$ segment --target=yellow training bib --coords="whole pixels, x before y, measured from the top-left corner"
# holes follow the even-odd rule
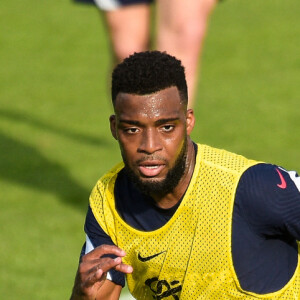
[[[176,299],[190,300],[201,299],[282,299],[290,300],[300,298],[299,289],[300,285],[299,266],[290,282],[282,289],[274,293],[261,295],[245,291],[241,288],[234,270],[231,253],[232,214],[236,188],[241,176],[246,169],[259,162],[246,159],[245,157],[204,145],[198,145],[198,152],[194,172],[190,184],[180,205],[171,219],[162,227],[157,230],[149,232],[144,232],[134,229],[123,221],[115,209],[114,196],[114,185],[118,173],[123,167],[123,163],[117,166],[99,180],[90,197],[90,205],[95,217],[104,231],[110,236],[113,242],[127,253],[123,261],[132,266],[134,270],[132,274],[127,275],[127,281],[130,292],[137,299]]]

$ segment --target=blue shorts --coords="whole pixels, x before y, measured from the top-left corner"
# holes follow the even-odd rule
[[[123,6],[129,5],[142,4],[150,4],[154,1],[152,0],[94,0],[97,6],[102,10],[108,11],[113,10],[115,10]]]

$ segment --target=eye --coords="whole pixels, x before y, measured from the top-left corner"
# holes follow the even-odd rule
[[[134,134],[138,132],[139,130],[139,129],[135,127],[130,127],[132,128],[128,128],[124,129],[125,132],[129,134]]]
[[[162,128],[163,131],[166,132],[170,132],[176,127],[173,125],[164,125]]]

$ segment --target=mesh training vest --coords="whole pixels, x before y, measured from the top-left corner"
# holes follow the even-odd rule
[[[198,152],[194,171],[191,181],[181,204],[171,219],[162,227],[157,230],[149,232],[143,232],[135,229],[125,223],[120,217],[115,209],[114,200],[114,185],[118,172],[123,168],[123,164],[119,164],[99,180],[90,197],[90,205],[95,217],[104,231],[110,236],[113,242],[127,253],[123,261],[132,266],[134,270],[132,274],[127,275],[127,284],[132,295],[137,299],[181,299],[185,300],[202,299],[287,299],[285,300],[300,299],[299,286],[300,288],[299,263],[293,276],[286,286],[277,292],[261,295],[245,291],[241,288],[234,270],[231,253],[231,239],[232,215],[235,193],[238,182],[244,171],[257,162],[223,150],[219,150],[205,145],[198,145]]]

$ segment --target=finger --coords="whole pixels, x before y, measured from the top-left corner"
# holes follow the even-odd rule
[[[133,272],[133,270],[132,266],[121,263],[122,264],[120,264],[115,267],[115,271],[116,270],[123,273],[128,274],[129,274]]]
[[[113,268],[117,267],[117,265],[122,263],[122,259],[119,257],[115,258],[111,258],[107,257],[105,258],[101,258],[96,260],[96,263],[92,264],[94,265],[88,269],[87,270],[87,274],[91,274],[97,272],[98,270],[102,270],[102,272],[106,272]]]
[[[118,258],[114,258],[113,260],[116,264],[113,268],[118,271],[122,272],[123,273],[132,273],[133,271],[133,270],[132,266],[122,263],[122,258],[120,257],[116,257]],[[98,260],[102,262],[98,264],[96,264],[98,265],[91,269],[91,271],[96,271],[100,268],[105,272],[109,271],[112,267],[111,268],[110,260],[113,258],[103,258]]]
[[[106,254],[111,254],[122,257],[126,255],[125,251],[121,249],[116,246],[112,245],[101,245],[82,257],[83,261],[85,259],[95,259],[100,257]]]
[[[118,257],[114,259],[109,258],[105,259],[102,259],[101,263],[93,267],[89,272],[91,274],[84,283],[83,285],[84,287],[88,287],[93,285],[98,281],[105,280],[106,276],[106,274],[109,270],[114,268],[119,264],[121,264],[121,259],[122,258]]]
[[[104,272],[100,269],[91,274],[82,284],[83,289],[84,288],[88,288],[92,286],[97,282],[99,282],[104,281],[106,277],[106,273],[102,273]]]

